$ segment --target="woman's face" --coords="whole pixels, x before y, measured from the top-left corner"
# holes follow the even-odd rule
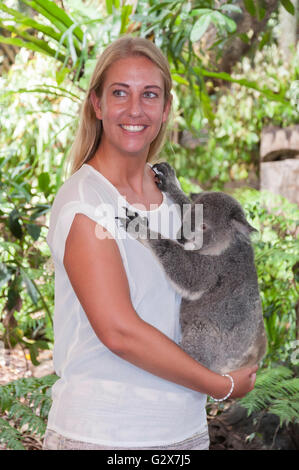
[[[101,97],[97,97],[93,92],[91,97],[97,118],[102,120],[103,130],[101,145],[107,151],[117,152],[124,155],[130,155],[147,156],[151,142],[156,138],[160,130],[162,123],[166,121],[170,110],[170,101],[164,104],[164,83],[162,75],[158,67],[146,57],[140,56],[121,59],[113,63],[107,70]]]

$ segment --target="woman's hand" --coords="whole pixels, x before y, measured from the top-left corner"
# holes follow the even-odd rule
[[[234,388],[230,398],[239,398],[243,397],[253,389],[255,384],[256,378],[256,373],[258,369],[258,365],[253,365],[255,366],[246,367],[239,369],[229,373],[229,375],[233,378],[234,382]],[[231,387],[231,380],[227,377],[222,377],[223,383],[223,387],[221,392],[220,390],[220,386],[216,393],[211,396],[216,399],[220,399],[224,397],[228,394]]]
[[[230,374],[234,381],[235,386],[233,392],[231,396],[233,398],[239,398],[243,397],[253,389],[255,385],[256,377],[256,373],[258,369],[258,364],[253,366],[244,368],[234,371]]]

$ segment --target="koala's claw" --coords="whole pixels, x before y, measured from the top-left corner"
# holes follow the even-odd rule
[[[167,191],[168,185],[171,183],[175,182],[175,172],[173,168],[166,162],[162,162],[162,163],[155,164],[152,168],[156,175],[159,180],[160,181],[156,181],[156,183],[159,189],[163,191]]]
[[[120,226],[126,230],[127,232],[128,228],[128,227],[131,221],[134,220],[137,214],[136,212],[128,211],[130,210],[126,207],[122,207],[125,211],[125,217],[120,217],[116,216],[115,219],[116,219],[120,222]]]
[[[136,212],[131,211],[126,207],[125,207],[126,217],[114,217],[119,220],[121,225],[126,231],[128,233],[132,235],[136,238],[146,238],[147,233],[149,225],[149,221],[148,221],[147,217],[142,217]]]

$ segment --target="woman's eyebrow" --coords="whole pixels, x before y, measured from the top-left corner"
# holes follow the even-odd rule
[[[113,86],[122,86],[128,88],[131,86],[125,83],[119,82],[115,82],[113,83],[109,86],[109,88]],[[143,88],[146,89],[153,88],[157,88],[161,90],[163,89],[160,86],[156,85],[147,85]]]
[[[117,82],[112,83],[109,87],[109,88],[113,86],[121,86],[129,88],[129,85],[125,83]]]
[[[161,90],[163,89],[159,86],[157,85],[148,85],[144,87],[145,89],[152,88],[157,88]]]

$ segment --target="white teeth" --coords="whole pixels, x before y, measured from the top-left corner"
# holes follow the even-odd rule
[[[122,128],[128,131],[133,132],[138,132],[144,129],[145,127],[146,126],[136,125],[121,125]]]

